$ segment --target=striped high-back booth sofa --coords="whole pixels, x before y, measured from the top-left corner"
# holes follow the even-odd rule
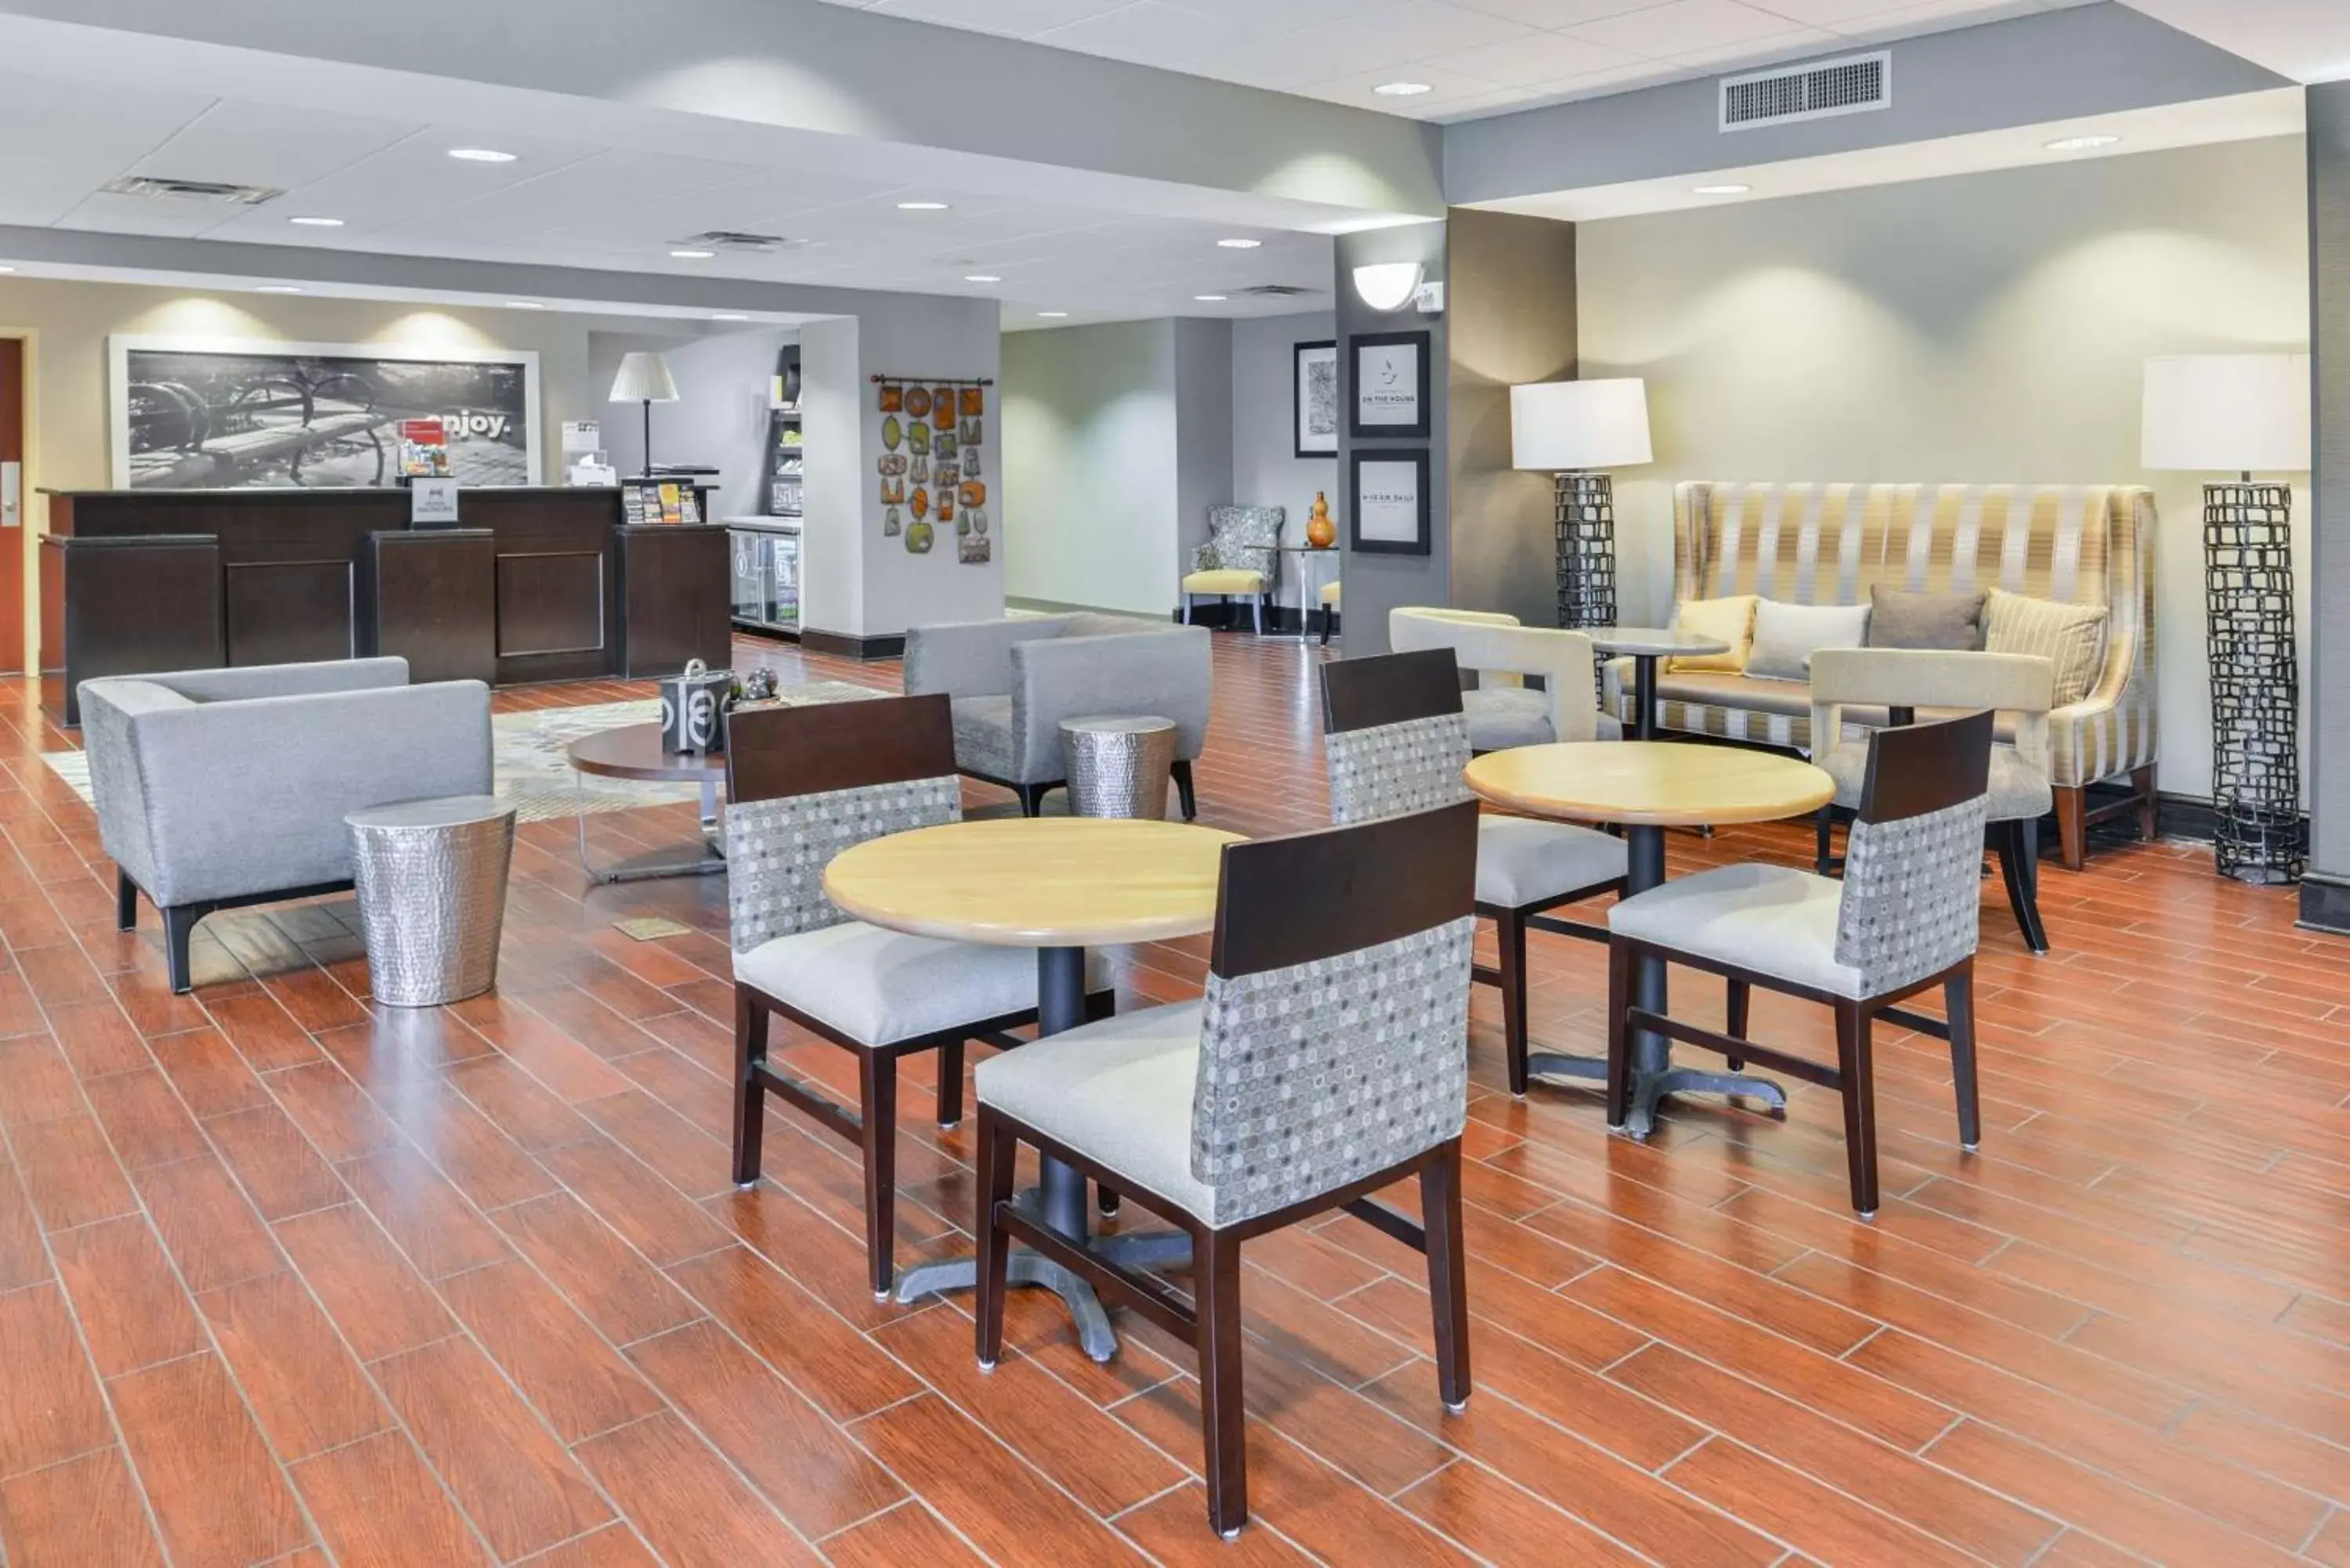
[[[2109,606],[2104,670],[2085,699],[2050,715],[2064,863],[2078,869],[2089,822],[2133,810],[2152,836],[2157,738],[2154,655],[2154,496],[2145,487],[1951,484],[1751,484],[1687,481],[1675,489],[1675,601],[1746,594],[1806,604],[1866,604],[1875,585],[1942,592],[1996,587],[2036,597]],[[1804,684],[1732,675],[1666,673],[1659,678],[1660,727],[1808,752],[1810,696]],[[2127,784],[2129,798],[2091,810],[2085,790],[2106,780]],[[1631,696],[1609,687],[1620,718],[1632,721]]]

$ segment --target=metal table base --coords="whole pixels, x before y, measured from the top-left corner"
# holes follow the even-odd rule
[[[1623,1129],[1642,1139],[1653,1133],[1659,1104],[1671,1093],[1698,1092],[1758,1098],[1775,1110],[1785,1107],[1785,1092],[1773,1081],[1742,1075],[1675,1067],[1671,1062],[1671,1042],[1649,1031],[1638,1031],[1633,1038],[1632,1105]],[[1627,825],[1627,896],[1648,891],[1665,881],[1665,830],[1653,825]],[[1608,1068],[1605,1058],[1531,1051],[1528,1057],[1529,1075],[1606,1081]],[[1641,959],[1633,981],[1636,1005],[1661,1016],[1667,1012],[1667,966],[1661,960]]]
[[[598,886],[665,877],[717,874],[726,869],[716,783],[706,779],[701,783],[701,830],[705,852],[695,859],[653,861],[641,864],[625,860],[600,868],[592,862],[588,837],[584,775],[575,771],[575,819],[581,867]]]

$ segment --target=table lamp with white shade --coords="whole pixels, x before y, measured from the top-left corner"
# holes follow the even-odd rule
[[[1513,464],[1517,469],[1552,472],[1555,476],[1555,515],[1556,532],[1558,624],[1565,628],[1613,625],[1617,620],[1612,483],[1605,469],[1648,463],[1653,461],[1643,379],[1634,378],[1524,384],[1511,388]]]
[[[2145,365],[2141,461],[2147,469],[2238,473],[2238,481],[2205,483],[2204,524],[2212,717],[2215,856],[2220,874],[2251,884],[2282,884],[2300,880],[2307,853],[2301,822],[2297,736],[2299,695],[2291,549],[2291,485],[2255,482],[2254,473],[2302,473],[2312,468],[2311,358],[2303,354],[2152,357]]]
[[[679,392],[664,356],[658,352],[634,351],[623,355],[608,400],[615,402],[639,401],[643,405],[645,446],[643,472],[650,474],[653,472],[650,439],[650,408],[653,403],[679,401]]]

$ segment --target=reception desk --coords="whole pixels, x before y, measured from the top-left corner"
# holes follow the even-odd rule
[[[51,492],[48,535],[42,542],[42,657],[45,704],[62,724],[78,723],[75,690],[84,679],[141,671],[265,664],[389,654],[408,658],[414,680],[472,678],[500,684],[668,674],[696,657],[719,669],[729,661],[730,579],[725,530],[717,526],[628,525],[617,489],[478,488],[462,493],[458,528],[410,528],[408,493],[392,489]]]

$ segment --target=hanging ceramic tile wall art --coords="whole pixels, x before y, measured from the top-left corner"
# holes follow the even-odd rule
[[[983,483],[972,479],[965,479],[959,487],[959,499],[962,505],[967,508],[974,508],[983,505],[986,498],[986,487]]]
[[[934,434],[931,444],[932,455],[942,462],[952,462],[957,456],[960,449],[955,431],[951,428],[941,428]]]
[[[895,452],[903,440],[903,430],[899,417],[890,414],[882,421],[881,438],[885,450]]]
[[[977,446],[983,441],[983,421],[980,417],[965,415],[960,422],[960,440],[964,446]]]
[[[962,565],[986,565],[991,559],[991,540],[983,535],[974,534],[958,539],[958,558]]]
[[[931,431],[929,426],[920,422],[914,422],[908,427],[906,434],[909,451],[917,457],[927,456],[932,452]]]
[[[905,392],[903,401],[904,412],[915,420],[926,419],[930,413],[931,405],[931,394],[928,389],[917,385]]]
[[[941,524],[953,520],[955,513],[955,496],[952,490],[942,488],[937,496],[935,509],[937,520]]]
[[[910,479],[919,483],[928,483],[931,478],[931,468],[930,460],[926,457],[916,457],[911,460],[910,468]]]
[[[909,553],[918,555],[930,553],[934,544],[934,531],[931,523],[918,520],[908,526],[904,535],[905,545]]]
[[[961,389],[961,411],[963,416],[976,418],[983,413],[985,394],[983,387],[973,385]]]
[[[880,411],[886,414],[900,413],[904,407],[904,392],[902,388],[893,383],[884,383],[880,386],[879,405]]]
[[[901,517],[899,508],[894,504],[886,508],[883,533],[886,537],[896,537],[901,534]]]

